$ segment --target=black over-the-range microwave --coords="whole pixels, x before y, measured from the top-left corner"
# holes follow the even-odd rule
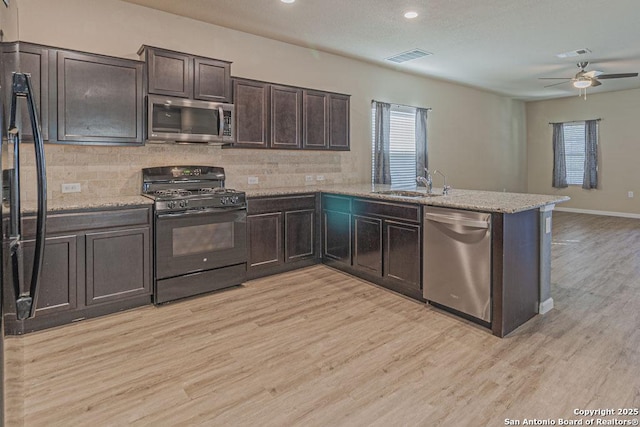
[[[148,95],[147,100],[147,141],[152,142],[178,142],[213,143],[229,143],[234,141],[234,105],[232,104],[193,100],[166,96]]]

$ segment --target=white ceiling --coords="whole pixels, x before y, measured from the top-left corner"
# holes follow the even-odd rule
[[[544,88],[551,81],[541,81],[538,77],[572,77],[578,70],[576,62],[585,60],[591,62],[586,71],[597,70],[607,73],[640,72],[640,0],[322,0],[298,0],[292,4],[285,4],[278,0],[124,0],[126,1],[253,34],[372,62],[410,72],[464,84],[526,100],[578,95],[569,83],[551,88]],[[602,81],[602,86],[588,89],[590,93],[640,88],[640,77]],[[384,58],[415,48],[426,50],[434,55],[397,65]],[[575,58],[559,59],[556,54],[588,47],[592,53]],[[406,10],[415,10],[421,15],[409,21],[402,16]]]

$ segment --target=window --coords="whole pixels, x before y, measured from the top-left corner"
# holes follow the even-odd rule
[[[552,143],[554,156],[552,184],[554,188],[564,188],[570,185],[580,185],[585,189],[598,189],[598,123],[600,119],[569,122],[563,123],[559,122],[553,123],[553,132]]]
[[[389,153],[390,157],[389,162],[392,185],[397,187],[415,185],[416,175],[416,140],[415,131],[416,109],[411,107],[398,106],[392,105],[390,115],[390,140]],[[374,182],[375,164],[374,166],[375,122],[375,104],[372,108],[372,182]]]
[[[584,176],[585,154],[585,122],[572,122],[563,124],[563,133],[565,145],[566,175],[568,185],[582,185]]]

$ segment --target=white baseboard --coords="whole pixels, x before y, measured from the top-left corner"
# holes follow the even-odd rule
[[[553,309],[554,305],[554,302],[552,298],[549,298],[543,302],[542,301],[539,305],[539,309],[538,313],[542,315],[548,312]]]
[[[578,213],[594,215],[609,216],[629,218],[640,219],[640,214],[629,213],[621,212],[605,211],[595,210],[581,209],[560,207],[556,207],[555,210],[558,211],[574,213]]]

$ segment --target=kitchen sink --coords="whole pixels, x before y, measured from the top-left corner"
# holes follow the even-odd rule
[[[379,191],[375,191],[372,193],[377,194],[395,196],[415,198],[426,197],[430,197],[441,196],[441,194],[421,192],[417,191],[403,190],[381,190]]]

